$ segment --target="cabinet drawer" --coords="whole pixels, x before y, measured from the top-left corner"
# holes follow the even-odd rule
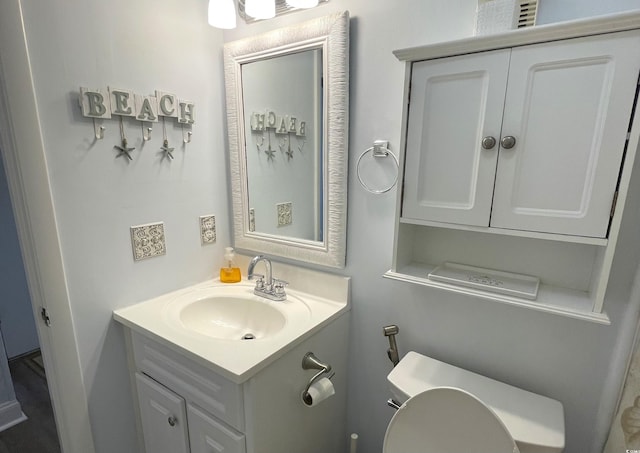
[[[189,424],[189,433],[191,453],[208,453],[212,452],[237,453],[246,453],[245,435],[223,425],[200,409],[192,405],[188,405],[187,409]]]
[[[220,376],[212,371],[149,339],[132,331],[132,340],[135,363],[137,368],[144,373],[183,396],[187,402],[192,402],[201,407],[209,413],[239,430],[244,431],[244,419],[242,387]]]

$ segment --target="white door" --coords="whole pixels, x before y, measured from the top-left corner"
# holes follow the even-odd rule
[[[136,380],[146,453],[189,453],[188,432],[185,402],[182,398],[160,384],[144,375],[136,372]]]
[[[413,63],[412,71],[405,160],[405,179],[402,218],[482,226],[488,226],[498,150],[498,146],[483,148],[482,144],[484,136],[499,140],[509,61],[510,50],[500,50],[485,53]]]
[[[491,222],[492,227],[606,238],[612,201],[615,192],[640,68],[640,37],[636,31],[514,48],[512,52],[502,131],[502,136],[513,136],[516,144],[510,149],[500,148]]]
[[[189,423],[189,433],[191,448],[191,453],[245,453],[245,439],[244,435],[227,426],[202,410],[189,404],[187,408]]]

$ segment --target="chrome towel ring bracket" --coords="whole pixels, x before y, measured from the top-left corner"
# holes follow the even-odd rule
[[[359,157],[357,161],[356,168],[357,176],[360,183],[368,192],[375,194],[382,194],[387,192],[393,188],[397,183],[399,166],[399,162],[397,158],[389,149],[389,142],[385,140],[375,140],[373,146],[365,150]],[[374,181],[365,182],[365,179],[373,180],[376,178],[363,178],[362,174],[363,162],[363,158],[371,152],[371,157],[379,163],[384,161],[378,159],[385,159],[390,156],[393,158],[391,162],[395,164],[393,170],[392,182],[389,184],[385,184],[380,188],[374,188],[372,182]]]

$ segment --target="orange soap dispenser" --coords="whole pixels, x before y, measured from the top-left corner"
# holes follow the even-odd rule
[[[241,281],[241,275],[240,268],[235,265],[233,260],[234,260],[235,255],[234,251],[232,247],[226,247],[224,257],[226,266],[223,266],[220,270],[220,281],[224,283],[235,283]]]

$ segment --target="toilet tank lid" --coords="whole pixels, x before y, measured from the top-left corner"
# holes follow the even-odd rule
[[[560,452],[564,448],[565,436],[563,407],[560,402],[489,378],[445,363],[412,351],[411,350],[387,376],[393,396],[398,402],[403,403],[412,396],[435,387],[456,387],[471,393],[481,400],[494,411],[502,421],[517,443],[524,443]]]

